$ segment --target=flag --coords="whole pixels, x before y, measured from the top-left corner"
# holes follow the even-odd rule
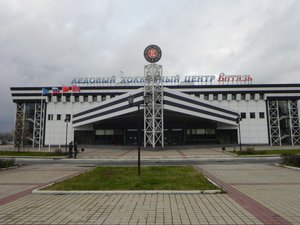
[[[80,92],[80,87],[75,85],[71,85],[73,86],[70,88],[72,88],[72,92]]]
[[[52,93],[53,95],[60,94],[60,92],[59,88],[55,87],[52,88]]]
[[[46,88],[42,88],[42,95],[47,95],[49,92],[50,91]]]
[[[71,90],[72,89],[68,86],[63,86],[62,88],[62,92],[65,93]]]

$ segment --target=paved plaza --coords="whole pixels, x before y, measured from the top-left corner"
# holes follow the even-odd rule
[[[226,225],[243,224],[252,225],[256,224],[277,225],[286,225],[291,224],[300,225],[300,170],[294,170],[269,164],[220,164],[198,165],[194,167],[203,173],[222,187],[226,194],[132,194],[127,193],[117,194],[79,194],[55,195],[31,194],[32,190],[53,182],[78,174],[92,168],[88,166],[57,164],[41,164],[24,166],[14,169],[0,171],[0,224],[105,224],[109,225],[116,224],[181,224]],[[191,157],[196,154],[190,149],[181,153],[176,150],[171,151],[149,152],[157,157],[173,157],[176,153],[178,157]],[[111,157],[115,158],[129,156],[133,150],[112,150]],[[210,158],[214,154],[225,157],[231,154],[216,150],[206,151],[207,157],[211,151]],[[80,157],[97,157],[90,150]],[[109,156],[108,152],[105,157]]]
[[[232,153],[222,151],[220,147],[201,148],[195,147],[176,147],[178,148],[173,147],[166,150],[147,150],[141,149],[141,152],[143,159],[163,159],[194,158],[201,158],[212,157],[225,158],[232,157]],[[106,159],[132,159],[137,158],[137,147],[133,146],[134,147],[129,147],[123,148],[118,146],[113,149],[109,147],[104,146],[100,147],[88,148],[83,152],[78,155],[78,158],[85,159],[95,159],[99,158]]]

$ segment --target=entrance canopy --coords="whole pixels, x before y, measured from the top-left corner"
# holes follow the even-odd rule
[[[165,88],[164,91],[164,109],[193,116],[200,118],[214,121],[232,125],[236,125],[236,118],[240,115],[236,110],[230,109],[220,105],[204,100],[200,100],[199,98],[177,91],[171,89]]]
[[[204,119],[210,120],[227,124],[232,125],[236,125],[236,119],[239,115],[237,111],[206,101],[184,93],[167,88],[164,88],[164,110],[171,111],[175,113],[184,114]],[[73,115],[73,127],[77,127],[85,125],[92,124],[105,120],[134,112],[138,110],[138,105],[143,103],[143,99],[144,87],[137,89],[108,100],[101,102],[97,106],[78,112]],[[133,106],[129,106],[128,102],[128,98],[131,94],[134,98]]]

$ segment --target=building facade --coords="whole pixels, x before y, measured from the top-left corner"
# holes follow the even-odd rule
[[[240,140],[242,144],[253,145],[257,144],[264,145],[300,145],[299,110],[300,84],[224,84],[214,85],[210,84],[194,85],[186,85],[167,85],[163,86],[164,141],[165,145],[238,144]],[[12,100],[16,105],[15,136],[15,146],[22,146],[30,145],[35,147],[48,146],[60,146],[74,140],[82,144],[100,145],[104,144],[125,145],[137,145],[137,125],[139,120],[144,125],[144,102],[143,98],[144,92],[143,87],[128,85],[108,85],[106,86],[92,86],[80,87],[80,92],[70,92],[53,94],[51,87],[11,87]],[[134,97],[134,105],[130,106],[127,99],[130,95]],[[242,118],[239,125],[238,118]],[[59,88],[59,92],[63,89]],[[46,89],[46,93],[42,91]]]

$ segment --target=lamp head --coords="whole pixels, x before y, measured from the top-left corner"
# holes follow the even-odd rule
[[[145,95],[144,98],[144,104],[147,106],[150,102],[150,96],[149,95]]]
[[[131,94],[128,98],[128,102],[129,106],[132,106],[134,101],[134,98]]]

